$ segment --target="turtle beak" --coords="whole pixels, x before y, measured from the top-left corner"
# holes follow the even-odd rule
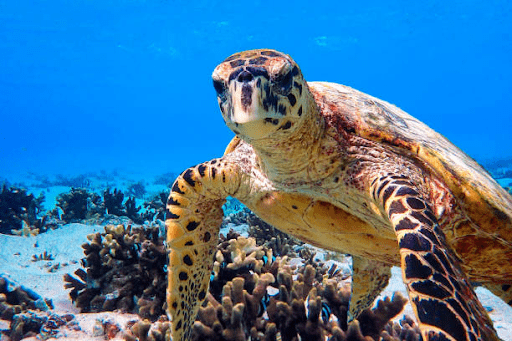
[[[230,87],[231,96],[233,103],[233,110],[231,120],[237,124],[245,124],[256,120],[260,117],[259,112],[258,98],[255,87],[256,85],[256,78],[249,72],[244,70],[237,78],[231,82]]]

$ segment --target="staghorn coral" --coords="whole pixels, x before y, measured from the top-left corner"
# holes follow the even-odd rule
[[[88,236],[90,242],[82,245],[86,256],[83,263],[87,270],[79,269],[75,272],[76,277],[69,274],[65,274],[66,288],[71,288],[70,296],[75,305],[83,312],[90,312],[111,311],[117,309],[126,312],[135,312],[146,318],[155,319],[164,313],[163,305],[165,301],[166,283],[165,269],[167,262],[167,257],[164,244],[164,239],[160,232],[160,227],[156,225],[137,227],[118,225],[106,225],[104,233],[96,233]]]

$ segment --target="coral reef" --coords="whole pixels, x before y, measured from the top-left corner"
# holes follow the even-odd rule
[[[38,255],[34,255],[32,256],[32,260],[33,262],[42,261],[49,261],[54,260],[54,258],[52,254],[50,254],[46,251],[44,251],[44,253]]]
[[[162,315],[156,322],[152,323],[146,320],[142,321],[138,321],[131,325],[128,330],[123,335],[124,339],[128,341],[160,341],[169,340],[170,323],[165,315]]]
[[[134,197],[130,197],[126,200],[125,204],[126,212],[126,216],[131,219],[134,223],[138,224],[142,224],[144,220],[143,219],[139,213],[141,206],[136,206],[136,201]]]
[[[192,340],[248,340],[280,340],[284,341],[301,340],[321,341],[326,340],[378,340],[382,336],[391,340],[402,333],[401,329],[388,322],[402,310],[406,300],[399,295],[379,302],[375,308],[363,312],[355,321],[347,325],[347,315],[350,292],[349,287],[339,286],[335,279],[324,277],[322,282],[316,281],[316,272],[313,266],[308,265],[295,272],[283,262],[277,268],[277,277],[269,272],[242,277],[236,277],[224,284],[220,297],[209,294],[207,306],[200,308],[198,319],[194,325]],[[409,332],[418,335],[414,329],[408,328]]]
[[[86,256],[83,263],[87,270],[79,269],[75,272],[76,277],[69,274],[65,275],[66,288],[71,288],[70,297],[77,307],[83,312],[90,312],[111,311],[116,309],[126,312],[134,312],[145,318],[155,319],[164,313],[163,305],[165,301],[167,256],[164,244],[164,239],[158,225],[135,227],[119,225],[106,225],[105,232],[88,235],[90,242],[82,245]]]
[[[9,336],[11,341],[18,341],[33,336],[37,336],[38,339],[45,340],[57,336],[59,332],[59,328],[65,325],[74,325],[77,329],[76,323],[72,314],[60,315],[51,312],[47,312],[28,310],[29,311],[24,311],[14,316],[11,323]]]
[[[103,193],[103,204],[107,214],[119,216],[126,216],[131,219],[135,223],[139,224],[143,223],[143,219],[139,213],[141,206],[136,205],[135,197],[130,197],[123,203],[124,198],[124,194],[119,190],[115,188],[112,193],[108,187]]]
[[[401,335],[412,340],[419,336],[419,332],[410,326],[395,326],[388,322],[402,310],[406,300],[397,294],[391,301],[389,298],[378,303],[374,309],[363,312],[356,321],[347,324],[347,315],[350,296],[350,284],[346,275],[335,265],[328,266],[310,257],[307,265],[296,267],[288,265],[288,257],[272,257],[272,250],[262,245],[257,245],[255,238],[244,238],[231,230],[226,237],[221,235],[215,259],[207,305],[201,308],[193,332],[193,340],[266,340],[363,340],[377,340],[381,337],[387,337],[387,340],[399,340]]]
[[[32,291],[15,284],[3,277],[0,277],[0,318],[6,320],[11,320],[14,315],[28,309],[36,309],[46,310],[53,307],[52,302],[41,297]]]
[[[74,176],[68,177],[61,174],[57,174],[56,176],[56,180],[52,182],[46,181],[47,184],[50,184],[54,186],[62,186],[74,188],[89,188],[91,183],[87,174],[80,174],[76,176]]]
[[[78,222],[92,217],[96,214],[99,215],[102,213],[103,209],[100,196],[94,193],[89,192],[83,188],[72,188],[69,192],[60,194],[57,198],[57,207],[50,212],[50,216],[57,217],[64,222]],[[62,212],[59,212],[59,207]]]
[[[5,320],[10,322],[10,330],[4,331],[12,341],[16,341],[26,337],[46,333],[47,336],[52,332],[51,323],[55,323],[62,318],[54,314],[49,313],[48,310],[53,308],[52,302],[43,298],[31,291],[13,283],[4,277],[0,277],[0,319]]]
[[[229,214],[224,218],[222,227],[226,227],[230,224],[238,225],[242,224],[246,224],[249,226],[248,231],[249,235],[255,238],[258,245],[263,245],[273,250],[274,254],[280,256],[288,255],[292,257],[296,256],[294,249],[295,246],[303,245],[304,243],[278,230],[257,216],[244,205],[242,208],[234,213]]]
[[[289,256],[274,256],[272,250],[264,245],[258,245],[254,237],[245,238],[230,230],[226,236],[221,235],[215,258],[207,304],[201,308],[193,330],[193,340],[235,341],[240,340],[318,340],[420,340],[419,331],[411,319],[398,324],[388,322],[402,310],[406,300],[399,295],[381,301],[371,310],[364,311],[356,320],[348,323],[347,316],[350,293],[350,278],[334,264],[329,265],[315,261],[309,252],[300,266],[290,266]],[[83,263],[87,270],[80,269],[75,272],[75,276],[65,275],[66,287],[71,289],[70,296],[77,307],[83,312],[95,312],[117,310],[137,313],[142,317],[156,322],[142,321],[134,323],[124,335],[125,340],[164,340],[170,326],[164,315],[166,277],[165,268],[167,262],[161,229],[155,225],[138,228],[119,225],[105,227],[105,232],[88,236],[90,242],[83,245],[85,256]]]
[[[32,194],[28,194],[25,189],[14,187],[8,187],[4,184],[0,193],[0,233],[6,234],[10,234],[14,231],[19,230],[25,227],[29,230],[34,228],[41,229],[44,225],[44,219],[38,217],[42,210],[42,204],[45,198],[42,192],[37,198]]]
[[[103,198],[97,194],[90,192],[83,188],[72,188],[70,192],[60,194],[57,198],[57,207],[49,212],[49,216],[55,219],[59,219],[61,223],[80,222],[86,220],[94,222],[103,222],[105,217],[115,216],[120,217],[124,216],[130,218],[134,223],[143,224],[143,218],[139,212],[142,206],[137,206],[134,197],[130,197],[124,201],[125,195],[119,190],[115,188],[112,192],[108,187],[103,193]]]
[[[133,184],[129,185],[127,191],[128,195],[136,198],[143,199],[145,194],[146,194],[146,191],[144,183],[141,181],[138,182]]]
[[[226,198],[226,202],[223,206],[223,211],[225,216],[228,216],[235,213],[242,211],[243,209],[247,209],[245,205],[241,203],[238,199],[229,196]]]
[[[144,203],[145,212],[142,215],[144,221],[155,221],[156,219],[165,220],[165,209],[167,201],[168,195],[168,191],[161,191],[158,195],[154,196],[152,200]]]
[[[103,193],[103,197],[104,205],[107,214],[111,214],[119,216],[126,216],[126,212],[123,208],[123,204],[124,196],[123,192],[115,188],[111,193],[108,187]]]
[[[164,185],[167,187],[171,187],[174,181],[179,175],[179,173],[169,172],[156,176],[153,182],[153,184],[158,185]]]

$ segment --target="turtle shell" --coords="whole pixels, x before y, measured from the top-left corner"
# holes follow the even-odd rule
[[[484,232],[495,236],[505,241],[512,242],[512,197],[474,160],[454,145],[446,138],[415,118],[391,104],[343,85],[325,82],[309,82],[308,85],[322,113],[329,110],[325,107],[326,103],[336,103],[338,116],[343,122],[343,128],[347,131],[365,138],[388,146],[400,154],[416,160],[423,165],[426,171],[434,173],[438,179],[444,181],[467,216]]]

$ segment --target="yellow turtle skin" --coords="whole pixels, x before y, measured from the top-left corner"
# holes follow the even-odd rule
[[[313,245],[353,255],[354,268],[350,312],[353,317],[370,305],[388,282],[391,266],[400,266],[424,340],[499,340],[488,314],[478,300],[471,283],[477,282],[485,286],[508,303],[512,304],[512,198],[481,166],[442,136],[418,120],[393,105],[343,85],[323,82],[306,82],[299,67],[289,56],[274,50],[263,49],[235,53],[217,66],[212,77],[223,119],[236,136],[228,146],[223,156],[185,170],[173,184],[167,205],[167,243],[169,255],[167,303],[173,341],[188,340],[200,305],[205,299],[222,217],[222,206],[228,195],[237,198],[261,218],[279,229]]]

